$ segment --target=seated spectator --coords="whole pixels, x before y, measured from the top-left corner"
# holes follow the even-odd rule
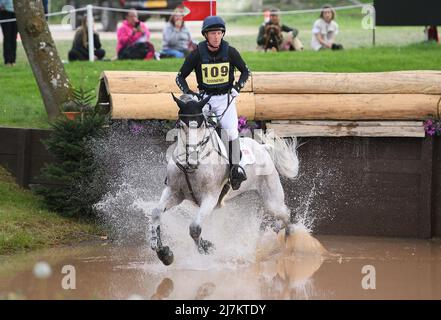
[[[259,29],[257,40],[258,48],[267,51],[267,50],[278,51],[299,51],[303,50],[303,45],[297,37],[299,33],[297,29],[289,27],[285,25],[280,23],[280,12],[276,9],[272,9],[270,12],[270,21],[262,24]],[[282,32],[286,32],[287,34],[284,39]]]
[[[118,59],[122,60],[127,59],[141,59],[148,60],[154,58],[154,46],[149,42],[150,36],[150,32],[145,23],[139,21],[137,10],[130,10],[127,15],[121,26],[117,31],[117,49]]]
[[[169,21],[166,25],[163,31],[163,41],[162,45],[161,58],[166,57],[182,58],[188,55],[191,51],[195,49],[197,45],[192,39],[190,32],[184,23],[183,19],[184,13],[182,9],[176,9],[170,17]]]
[[[314,22],[312,33],[313,33],[311,44],[312,50],[318,51],[324,49],[340,50],[343,49],[343,45],[335,43],[335,38],[339,31],[339,25],[334,21],[335,17],[335,10],[329,5],[323,6],[321,11],[320,18]]]
[[[87,15],[82,18],[82,23],[75,34],[72,47],[68,54],[68,61],[85,60],[89,60],[88,37]],[[101,48],[101,44],[100,39],[98,33],[94,32],[93,36],[94,48],[94,60],[102,60],[105,55],[105,50]]]

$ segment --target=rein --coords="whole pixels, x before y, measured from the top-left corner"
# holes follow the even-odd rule
[[[180,114],[179,117],[187,117],[204,116],[203,124],[205,124],[204,132],[204,136],[202,140],[197,143],[195,149],[192,153],[196,152],[196,154],[203,151],[206,147],[208,143],[212,138],[213,134],[217,135],[216,130],[220,125],[220,121],[230,106],[235,97],[230,100],[230,94],[228,94],[228,103],[227,107],[219,117],[215,115],[213,116],[205,116],[204,113],[192,114]],[[192,168],[189,166],[188,161],[189,155],[188,150],[189,145],[190,144],[186,143],[185,154],[185,166],[179,162],[179,158],[183,155],[183,153],[176,156],[176,158],[172,153],[173,160],[178,168],[184,173],[185,179],[190,193],[193,201],[199,206],[200,205],[196,198],[195,194],[192,187],[188,174],[193,172],[198,168],[199,158],[197,158],[197,163],[196,167]],[[229,160],[222,154],[217,138],[216,140],[218,147],[214,146],[214,148],[220,157]],[[218,120],[217,125],[212,125],[207,122],[207,118],[214,118],[215,116]],[[208,128],[209,125],[214,128],[210,134],[206,135],[207,130],[210,131]],[[204,155],[201,159],[203,159],[210,155],[211,151]],[[183,125],[179,125],[179,134],[181,134],[182,126]],[[203,149],[198,149],[198,147]]]

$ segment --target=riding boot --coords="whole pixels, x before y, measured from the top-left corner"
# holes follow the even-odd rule
[[[229,154],[230,174],[230,178],[231,186],[233,190],[239,190],[240,186],[243,181],[248,180],[244,169],[239,164],[242,154],[240,148],[240,142],[239,138],[234,139],[236,140],[229,141]]]

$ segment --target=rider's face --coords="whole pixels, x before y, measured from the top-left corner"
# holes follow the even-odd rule
[[[223,32],[219,30],[214,30],[216,31],[211,31],[207,32],[207,41],[214,47],[219,47],[223,36]]]

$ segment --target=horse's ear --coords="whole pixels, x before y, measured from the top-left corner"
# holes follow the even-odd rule
[[[208,95],[207,97],[202,100],[198,102],[198,107],[203,108],[208,101],[209,101],[212,96],[213,95]]]
[[[175,97],[173,93],[171,93],[172,96],[174,100],[177,104],[180,109],[186,106],[186,104],[182,101],[179,99]]]

